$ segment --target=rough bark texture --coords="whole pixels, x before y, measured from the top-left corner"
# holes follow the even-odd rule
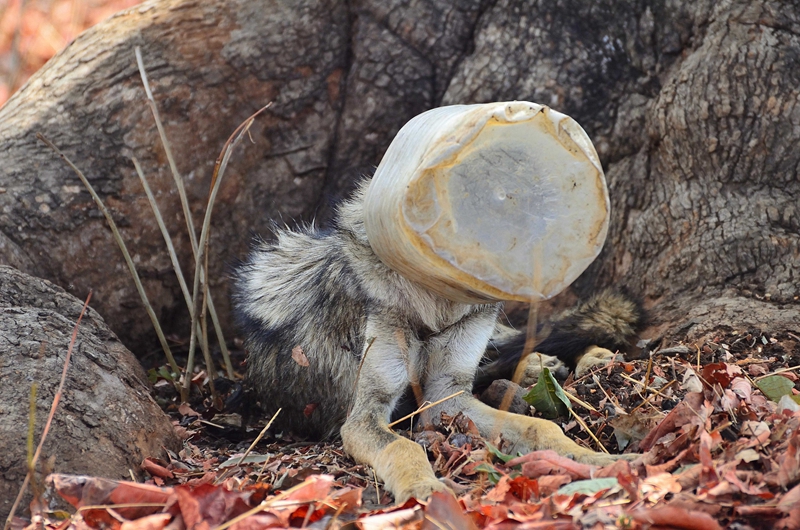
[[[89,31],[53,60],[0,112],[0,187],[0,260],[56,281],[76,293],[96,288],[96,306],[129,345],[139,346],[152,339],[149,324],[103,223],[67,168],[34,139],[33,131],[42,131],[86,169],[123,223],[154,303],[170,331],[186,336],[185,310],[128,155],[142,159],[175,234],[184,234],[176,199],[133,61],[132,46],[141,45],[180,168],[185,175],[198,226],[213,161],[230,131],[255,108],[272,99],[276,103],[253,129],[254,144],[241,148],[232,164],[216,212],[211,274],[225,321],[225,265],[243,253],[251,231],[266,233],[269,220],[328,218],[330,202],[345,193],[359,176],[376,165],[395,132],[413,115],[436,105],[514,99],[542,102],[575,117],[592,137],[607,171],[613,210],[610,236],[603,254],[576,285],[581,292],[614,283],[641,294],[665,329],[704,334],[718,325],[776,330],[797,327],[800,319],[798,268],[800,261],[800,151],[792,148],[800,141],[800,5],[797,1],[565,0],[398,0],[308,1],[291,8],[278,1],[165,0],[144,5]],[[181,258],[189,265],[188,239],[182,235],[177,240]]]
[[[96,311],[89,309],[81,322],[62,398],[40,459],[40,468],[45,469],[52,458],[52,470],[113,478],[130,478],[129,469],[138,474],[144,456],[160,456],[164,447],[175,449],[179,442],[169,419],[151,398],[145,373],[132,353],[123,346]],[[0,265],[0,412],[0,507],[0,520],[5,520],[27,471],[26,463],[30,389],[33,383],[37,385],[35,443],[39,441],[60,379],[69,343],[83,303],[50,282],[29,276],[10,267]],[[29,494],[21,509],[25,510],[30,499]]]

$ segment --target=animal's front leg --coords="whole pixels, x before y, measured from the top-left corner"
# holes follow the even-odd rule
[[[367,326],[368,347],[357,380],[353,407],[341,431],[345,451],[358,461],[372,466],[394,496],[397,503],[401,503],[411,497],[425,499],[435,491],[447,490],[445,486],[437,480],[423,448],[414,442],[395,434],[388,426],[388,419],[397,401],[409,383],[409,371],[413,370],[419,349],[415,338],[411,337],[400,328],[376,319],[369,319]]]
[[[500,433],[510,445],[509,451],[526,453],[531,451],[549,449],[554,450],[560,454],[588,464],[605,465],[620,457],[598,453],[580,446],[566,436],[560,428],[553,422],[498,410],[488,406],[474,398],[470,391],[475,371],[493,328],[494,313],[488,309],[471,314],[445,332],[428,340],[428,367],[425,385],[425,400],[435,401],[464,389],[463,394],[451,399],[432,409],[430,418],[434,421],[438,420],[442,412],[452,415],[462,411],[475,423],[482,436],[490,440]]]

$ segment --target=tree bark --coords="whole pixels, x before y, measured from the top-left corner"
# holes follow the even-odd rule
[[[177,451],[180,443],[170,421],[150,396],[149,384],[143,369],[133,354],[122,345],[97,312],[89,307],[79,327],[62,397],[39,461],[38,474],[46,470],[115,478],[129,478],[131,472],[141,475],[140,465],[146,456],[161,457],[165,447]],[[27,442],[30,411],[29,400],[32,385],[37,385],[34,442],[39,443],[60,380],[69,343],[83,303],[47,281],[31,277],[7,266],[0,266],[0,410],[0,518],[4,522],[27,473]],[[31,497],[28,493],[18,513],[26,511]]]
[[[267,233],[269,220],[328,218],[331,203],[375,164],[399,127],[417,113],[437,105],[521,98],[547,104],[576,118],[593,138],[606,170],[612,204],[611,232],[602,255],[575,285],[580,294],[608,285],[623,286],[643,297],[659,327],[652,334],[697,335],[723,327],[777,332],[799,328],[800,205],[798,88],[800,84],[800,4],[796,1],[565,0],[530,2],[523,0],[356,0],[346,3],[308,1],[291,9],[276,1],[163,0],[129,11],[86,33],[35,76],[0,112],[0,156],[5,194],[0,195],[0,259],[77,290],[95,286],[100,310],[128,344],[139,347],[152,339],[147,321],[103,223],[64,165],[33,140],[33,133],[41,130],[89,172],[121,220],[168,331],[187,335],[186,314],[158,234],[127,156],[140,157],[170,217],[171,231],[183,234],[176,199],[132,58],[133,45],[140,45],[199,222],[213,162],[229,132],[268,99],[276,103],[254,127],[254,145],[243,146],[233,160],[216,212],[212,253],[212,283],[225,315],[225,266],[243,253],[251,231]],[[191,253],[185,235],[177,243],[186,270]]]

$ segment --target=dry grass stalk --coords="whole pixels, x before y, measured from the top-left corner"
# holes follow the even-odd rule
[[[142,284],[132,259],[113,218],[101,199],[85,176],[64,153],[59,150],[50,140],[44,137],[41,133],[37,133],[37,137],[52,149],[73,169],[89,192],[98,208],[103,214],[122,253],[143,303],[154,327],[163,350],[173,371],[177,374],[182,373],[173,356],[164,334]]]
[[[241,465],[245,459],[251,452],[257,444],[263,437],[274,421],[282,409],[279,408],[264,427],[256,438],[251,444],[239,460],[236,465]]]
[[[188,310],[191,312],[193,308],[191,297],[184,279],[180,265],[175,252],[173,243],[164,223],[155,199],[137,159],[132,157],[132,161],[145,191],[160,230],[165,241],[172,264],[184,295]],[[203,345],[203,352],[210,380],[210,388],[213,400],[217,401],[217,395],[213,383],[215,376],[207,340],[203,340],[201,344]],[[195,334],[199,337],[207,338],[204,330],[199,326],[195,328]]]
[[[208,248],[210,225],[214,203],[220,187],[224,173],[233,151],[248,132],[256,117],[272,105],[269,103],[247,118],[231,135],[226,142],[221,153],[216,162],[212,176],[211,189],[206,207],[205,215],[198,244],[198,253],[196,257],[192,295],[194,306],[191,329],[195,329],[199,320],[204,326],[205,312],[208,306],[207,282],[202,282],[203,293],[201,311],[197,310],[197,302],[203,276],[202,271],[208,269]],[[194,332],[191,336],[186,370],[189,375],[193,369],[195,349],[196,345]],[[190,378],[187,374],[183,384],[187,390],[190,383]]]
[[[583,419],[570,407],[568,410],[579,425],[583,428],[596,444],[603,453],[610,454],[606,448],[597,437],[589,428]]]
[[[179,196],[192,248],[193,256],[197,261],[198,251],[198,243],[195,229],[182,176],[179,172],[172,153],[171,146],[167,138],[159,112],[152,93],[144,66],[140,48],[136,46],[135,51],[137,62],[149,105],[153,114],[156,125]],[[225,365],[228,378],[233,379],[234,373],[230,357],[216,310],[212,298],[209,294],[208,301],[208,308],[219,344],[220,349]],[[210,357],[207,353],[208,349],[207,334],[201,325],[201,331],[206,334],[201,336],[201,342],[204,346],[204,354],[207,364]],[[181,269],[173,264],[176,274],[181,282],[185,285]],[[208,365],[207,369],[210,375],[214,373],[213,365]],[[190,301],[189,309],[190,313],[194,305]]]
[[[81,322],[92,296],[91,290],[87,297],[73,329],[73,331],[66,355],[58,388],[54,396],[48,416],[38,445],[34,454],[29,460],[29,468],[19,492],[13,504],[4,526],[4,530],[9,529],[16,510],[32,478],[35,467],[41,454],[42,449],[50,430],[55,413],[62,397],[67,373],[75,343],[77,339],[78,330]],[[31,410],[35,409],[35,401],[31,405]],[[29,437],[29,444],[32,440],[32,436]],[[35,392],[32,399],[35,400]],[[54,146],[45,140],[50,145],[54,148]],[[41,135],[38,136],[43,139]]]
[[[433,407],[457,396],[465,392],[462,390],[432,403],[424,404],[417,409],[413,412],[403,417],[388,424],[389,429],[390,428],[425,411]]]

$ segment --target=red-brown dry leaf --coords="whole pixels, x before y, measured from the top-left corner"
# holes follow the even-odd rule
[[[192,409],[191,406],[186,403],[181,403],[178,408],[178,412],[184,417],[191,416],[196,416],[200,418],[201,414]]]
[[[173,505],[173,514],[175,507],[179,509],[185,523],[190,528],[203,522],[211,526],[217,526],[249,510],[254,505],[252,501],[253,491],[231,491],[225,487],[208,484],[202,484],[196,487],[185,485],[175,487],[175,493],[177,501],[177,506]]]
[[[173,479],[174,475],[171,471],[157,462],[152,458],[148,457],[143,461],[141,465],[142,469],[146,471],[153,477],[159,477],[163,479]]]
[[[662,525],[671,528],[677,528],[687,530],[722,530],[722,527],[709,515],[703,512],[687,510],[683,508],[671,506],[665,506],[653,508],[642,508],[628,513],[635,521],[643,524],[658,525]]]
[[[356,521],[356,526],[362,530],[385,530],[418,528],[424,516],[423,511],[421,506],[417,505],[412,508],[403,509],[376,515],[371,515]]]
[[[538,480],[532,479],[522,476],[518,476],[511,480],[509,484],[511,493],[520,500],[527,502],[531,501],[533,499],[538,499],[540,494],[540,488]]]
[[[262,530],[266,528],[276,527],[281,528],[285,526],[276,515],[261,512],[247,517],[231,526],[229,530]]]
[[[464,509],[460,504],[450,493],[440,492],[434,492],[426,508],[421,530],[435,530],[439,529],[462,530],[478,530],[473,520],[464,513]]]
[[[500,503],[505,502],[507,496],[510,491],[510,484],[511,478],[507,475],[503,475],[496,485],[483,498],[488,501]]]
[[[774,498],[774,494],[768,491],[764,491],[759,487],[746,483],[739,478],[736,471],[730,468],[724,475],[725,480],[736,487],[741,492],[748,495],[756,496],[762,499],[767,500]]]
[[[640,488],[644,498],[653,503],[663,500],[668,495],[678,493],[683,490],[676,477],[669,473],[663,473],[658,475],[649,476],[642,481]]]
[[[742,399],[747,403],[750,403],[753,388],[751,383],[746,379],[741,377],[733,380],[729,388],[738,395]]]
[[[293,348],[291,352],[292,359],[301,367],[307,367],[311,365],[301,346],[298,345]]]
[[[798,462],[798,446],[800,446],[800,439],[796,430],[789,440],[787,448],[778,471],[778,483],[785,489],[796,483],[800,477],[800,466]]]
[[[286,500],[299,501],[303,502],[318,501],[324,500],[328,495],[333,485],[334,477],[330,475],[312,475],[305,479],[303,483],[297,486],[295,490],[286,497]]]
[[[122,523],[120,530],[162,530],[173,518],[172,514],[166,513],[159,513],[139,518],[132,521],[127,521]]]
[[[777,508],[784,513],[789,513],[791,510],[800,509],[800,484],[787,492],[778,503]]]
[[[363,488],[346,487],[335,491],[328,502],[337,512],[341,510],[341,513],[352,513],[357,511],[362,505],[362,500]]]
[[[711,448],[715,443],[710,434],[703,429],[700,436],[700,443],[699,454],[702,467],[699,480],[699,484],[705,488],[712,488],[719,483],[719,478],[715,468],[711,453]]]
[[[123,522],[111,514],[105,509],[90,509],[90,510],[81,511],[83,520],[90,528],[106,530],[118,530]]]
[[[630,462],[623,460],[618,460],[613,463],[602,468],[595,473],[594,478],[617,477],[619,474],[630,475],[631,471]]]
[[[707,383],[711,385],[718,384],[723,388],[727,388],[730,383],[732,378],[729,372],[727,363],[712,363],[702,367],[702,379]]]
[[[152,485],[83,476],[52,474],[47,479],[62,498],[77,508],[90,505],[143,504],[166,504],[173,492],[172,488],[160,488]],[[136,519],[160,511],[161,507],[151,507],[119,508],[115,511],[127,519]]]
[[[187,528],[193,529],[197,528],[204,519],[200,506],[200,502],[194,498],[188,488],[184,487],[176,489],[175,494],[177,501],[177,506]]]
[[[512,459],[506,465],[510,467],[522,464],[522,473],[529,478],[536,478],[543,475],[560,474],[568,474],[574,479],[586,479],[591,477],[593,473],[597,470],[597,466],[592,466],[578,463],[568,458],[558,455],[555,451],[549,450],[535,451],[523,456]]]
[[[329,508],[321,503],[319,511],[308,504],[326,500],[333,484],[333,477],[329,475],[311,475],[295,488],[292,492],[282,499],[272,502],[265,511],[278,517],[285,526],[294,518],[299,519],[301,524],[305,519],[310,509],[314,511],[307,517],[311,523],[321,519]]]
[[[683,400],[673,409],[667,415],[662,422],[647,435],[639,444],[640,450],[645,451],[649,451],[661,437],[677,429],[686,424],[696,420],[698,412],[703,403],[704,399],[703,394],[699,393],[688,393]]]
[[[560,487],[571,482],[572,478],[570,475],[560,475],[541,476],[537,479],[540,495],[543,497],[554,494]]]

